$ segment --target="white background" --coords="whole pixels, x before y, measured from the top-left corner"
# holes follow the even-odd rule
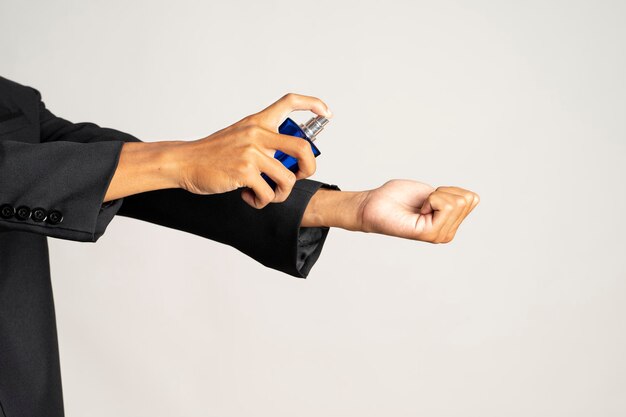
[[[121,217],[116,218],[96,244],[50,239],[67,416],[464,416],[626,416],[626,266],[625,262],[626,52],[625,7],[622,1],[328,1],[306,2],[280,1],[1,1],[0,6],[0,72],[7,78],[38,88],[51,111],[74,122],[89,121],[126,131],[146,141],[201,138],[263,108],[287,92],[319,96],[336,114],[317,142],[322,152],[313,179],[338,184],[344,191],[372,189],[393,178],[417,179],[435,185],[457,185],[476,191],[482,199],[450,245],[436,245],[332,228],[321,256],[305,281],[266,268],[230,247],[185,233]]]

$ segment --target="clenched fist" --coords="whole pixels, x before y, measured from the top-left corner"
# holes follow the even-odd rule
[[[466,217],[479,204],[479,196],[474,192],[458,187],[448,187],[444,186],[436,188],[418,181],[395,179],[387,182],[380,187],[366,192],[360,202],[358,216],[361,231],[377,233],[434,243],[448,243],[453,239],[459,226]]]
[[[223,193],[243,187],[242,198],[248,205],[260,209],[272,202],[282,202],[286,200],[297,180],[311,176],[316,171],[316,161],[309,143],[305,140],[291,136],[277,133],[279,126],[292,111],[307,110],[327,118],[332,116],[326,104],[318,98],[294,94],[287,94],[279,100],[258,113],[246,117],[234,124],[214,133],[207,137],[185,143],[180,159],[180,187],[196,194],[212,194]],[[277,149],[298,159],[299,172],[295,174],[273,157]],[[261,172],[267,175],[277,183],[275,192],[262,177]]]

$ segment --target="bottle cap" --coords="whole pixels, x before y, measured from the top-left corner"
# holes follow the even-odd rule
[[[314,141],[316,136],[319,132],[323,130],[324,127],[330,120],[322,116],[317,116],[312,118],[304,124],[300,126],[303,131],[312,143]]]

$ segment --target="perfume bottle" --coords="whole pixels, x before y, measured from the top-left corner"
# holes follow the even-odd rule
[[[315,157],[319,156],[321,153],[314,143],[317,135],[330,120],[322,116],[318,116],[312,118],[304,124],[299,125],[288,117],[278,128],[279,133],[298,137],[308,141]],[[279,150],[274,153],[274,158],[278,159],[282,164],[292,172],[297,173],[298,169],[297,159]],[[262,172],[261,175],[274,190],[277,184],[269,177]]]

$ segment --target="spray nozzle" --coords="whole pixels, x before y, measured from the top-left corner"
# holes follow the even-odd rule
[[[315,139],[316,135],[320,132],[329,121],[330,120],[322,116],[315,116],[305,123],[301,125],[301,128],[312,143]]]

